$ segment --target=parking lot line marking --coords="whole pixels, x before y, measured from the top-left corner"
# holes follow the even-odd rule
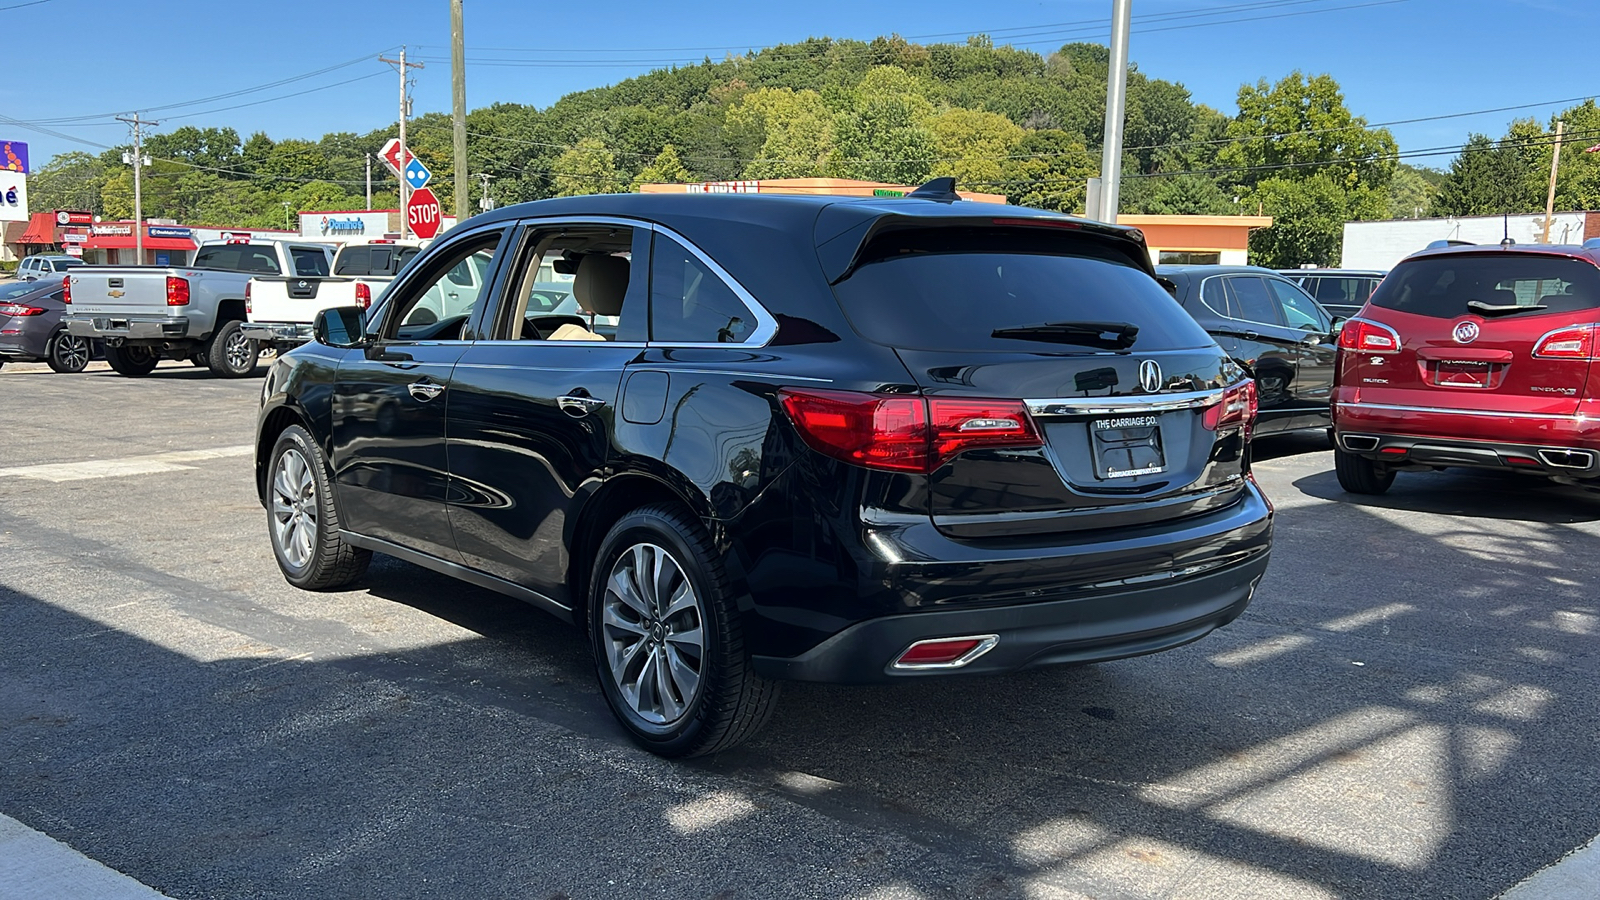
[[[184,464],[206,460],[246,456],[255,452],[252,444],[209,449],[177,451],[114,459],[86,460],[68,463],[56,463],[0,468],[0,477],[20,477],[59,483],[69,481],[151,474],[192,470],[193,466]]]
[[[5,815],[0,815],[0,894],[11,900],[52,900],[67,897],[89,900],[164,900],[165,896],[151,888],[86,856],[74,849]]]
[[[1588,898],[1596,896],[1600,882],[1600,836],[1596,836],[1589,843],[1515,886],[1500,896],[1498,900],[1570,900],[1574,898]]]

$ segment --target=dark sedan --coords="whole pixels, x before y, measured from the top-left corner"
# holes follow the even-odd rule
[[[1280,270],[1282,275],[1300,286],[1331,314],[1338,317],[1349,318],[1356,316],[1387,273],[1379,270],[1312,269]]]
[[[0,285],[0,365],[7,361],[18,362],[44,361],[57,373],[74,373],[83,371],[93,356],[94,346],[89,338],[73,336],[66,331],[62,321],[66,306],[61,275],[46,275],[37,280]]]
[[[1298,286],[1270,269],[1244,266],[1159,266],[1156,272],[1170,282],[1180,303],[1227,353],[1253,371],[1259,390],[1260,415],[1256,434],[1331,428],[1330,409],[1339,321]]]
[[[368,313],[352,306],[319,313],[315,340],[277,360],[267,377],[257,435],[257,485],[274,554],[290,584],[324,591],[353,583],[377,550],[522,599],[579,626],[590,639],[604,696],[631,736],[656,753],[675,756],[714,752],[747,739],[771,712],[779,681],[882,682],[1105,660],[1156,652],[1196,640],[1243,612],[1268,564],[1273,513],[1250,475],[1247,437],[1255,414],[1255,384],[1156,283],[1141,232],[1033,210],[963,201],[944,183],[895,199],[658,194],[576,197],[507,207],[468,220],[422,252]],[[477,301],[438,318],[426,304],[464,265],[483,277]],[[576,313],[552,311],[538,281],[541,268],[570,276]]]

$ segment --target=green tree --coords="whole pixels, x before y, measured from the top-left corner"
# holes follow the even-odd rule
[[[101,159],[82,151],[72,151],[55,157],[29,175],[30,205],[38,210],[69,209],[103,213],[100,191],[107,176],[107,166]]]
[[[974,189],[989,190],[1000,184],[1004,176],[1007,161],[1027,133],[1001,114],[951,107],[928,121],[928,130],[932,136],[937,159],[933,164],[931,174],[936,177],[954,176],[959,185]]]
[[[725,123],[732,145],[750,147],[753,156],[743,170],[744,178],[773,178],[814,177],[821,174],[834,145],[833,117],[821,95],[813,90],[796,91],[788,88],[762,88],[745,94],[727,109]]]
[[[1271,227],[1252,231],[1249,242],[1252,264],[1273,268],[1296,268],[1306,264],[1333,266],[1339,264],[1343,224],[1352,217],[1347,192],[1334,175],[1322,171],[1305,178],[1271,178],[1259,182],[1249,197],[1275,220]]]
[[[689,182],[693,178],[683,165],[675,149],[671,144],[667,144],[651,163],[639,172],[633,180],[633,188],[636,192],[641,185],[646,183],[673,184]]]
[[[599,139],[585,138],[556,158],[553,177],[556,196],[572,196],[623,192],[625,186],[617,170],[615,156]]]
[[[1452,216],[1531,212],[1542,207],[1542,201],[1530,187],[1530,173],[1504,138],[1498,143],[1481,134],[1473,134],[1451,165],[1437,192],[1432,209],[1435,215]]]
[[[1009,201],[1018,205],[1075,213],[1083,212],[1088,178],[1098,172],[1099,160],[1075,137],[1059,130],[1043,130],[1027,133],[1013,149],[1012,158],[1005,162],[1001,181]]]
[[[1419,218],[1428,215],[1433,205],[1436,188],[1421,171],[1408,165],[1400,164],[1389,186],[1387,210],[1387,217],[1396,219]]]
[[[869,71],[854,91],[850,107],[839,114],[835,124],[836,143],[830,160],[830,169],[839,176],[906,184],[917,184],[927,180],[937,154],[933,137],[925,125],[934,113],[933,104],[918,91],[922,84],[907,72],[894,66],[879,66]]]

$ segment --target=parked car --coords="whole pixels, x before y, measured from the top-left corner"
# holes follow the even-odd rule
[[[437,239],[368,311],[349,307],[319,313],[313,342],[288,353],[268,371],[257,435],[256,478],[273,552],[288,582],[306,589],[337,589],[358,580],[377,550],[528,601],[587,630],[605,698],[630,734],[648,749],[671,757],[711,752],[747,739],[770,713],[779,681],[884,682],[1128,657],[1188,644],[1243,612],[1268,564],[1273,511],[1251,478],[1247,438],[1255,410],[1253,382],[1156,283],[1140,232],[1029,209],[958,201],[947,180],[898,199],[739,195],[608,195],[537,201],[479,215]],[[530,310],[527,299],[547,259],[570,271],[580,317]],[[488,287],[471,306],[415,318],[464,262],[487,274]]]
[[[1463,466],[1531,473],[1562,482],[1600,486],[1600,367],[1594,366],[1600,332],[1600,240],[1582,246],[1443,247],[1414,254],[1398,264],[1340,336],[1338,384],[1333,405],[1336,473],[1343,489],[1370,495],[1388,490],[1397,473]]]
[[[1253,372],[1259,394],[1260,416],[1254,433],[1265,434],[1308,429],[1328,430],[1339,320],[1321,307],[1303,289],[1269,269],[1241,266],[1157,266],[1157,273],[1169,280],[1180,303],[1226,352]]]
[[[1355,316],[1387,273],[1377,270],[1311,269],[1283,270],[1279,273],[1301,286],[1326,310],[1337,317],[1348,318]]]
[[[66,298],[71,307],[66,319],[70,334],[105,340],[107,361],[118,374],[136,377],[150,374],[161,359],[189,359],[222,377],[244,377],[257,369],[258,346],[241,331],[246,318],[245,289],[252,276],[263,274],[327,275],[333,250],[324,244],[284,241],[246,242],[208,242],[199,247],[192,265],[176,267],[146,266],[91,267],[70,274]]]
[[[16,278],[23,281],[30,281],[64,273],[71,269],[85,265],[80,258],[64,255],[33,255],[25,258],[19,263]]]
[[[0,285],[0,362],[46,362],[54,372],[75,373],[83,371],[97,352],[92,340],[68,334],[62,322],[66,305],[63,300],[63,276],[48,275],[35,280]]]
[[[243,329],[244,336],[282,352],[311,339],[311,324],[320,309],[353,305],[367,308],[400,271],[421,251],[419,245],[413,241],[373,240],[367,242],[346,244],[335,253],[330,274],[297,273],[284,275],[264,275],[251,278],[246,287],[246,305],[247,322]]]

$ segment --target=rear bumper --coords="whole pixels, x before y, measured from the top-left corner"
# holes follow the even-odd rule
[[[1417,466],[1496,468],[1583,479],[1600,477],[1600,420],[1584,409],[1573,415],[1440,409],[1431,407],[1345,402],[1334,407],[1334,431],[1336,443],[1347,452],[1395,466]]]
[[[65,321],[70,334],[86,337],[137,340],[168,341],[189,338],[190,322],[186,317],[149,317],[106,315],[73,315]]]
[[[1341,431],[1335,435],[1340,448],[1359,456],[1396,467],[1414,466],[1504,469],[1554,477],[1559,476],[1584,480],[1600,478],[1600,452],[1587,447],[1568,445],[1469,440],[1421,436],[1385,434],[1362,431]]]
[[[241,331],[245,337],[259,341],[278,343],[304,343],[313,339],[314,335],[313,326],[308,323],[248,322],[241,326]]]

